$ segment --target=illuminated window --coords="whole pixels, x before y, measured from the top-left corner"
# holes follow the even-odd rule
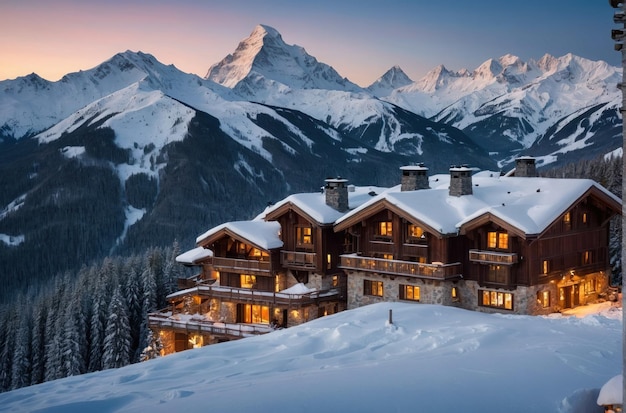
[[[327,269],[331,269],[332,267],[332,257],[330,253],[328,254],[327,255]]]
[[[590,294],[596,292],[596,280],[595,278],[591,278],[591,279],[586,280],[584,284],[584,290],[585,294]]]
[[[457,287],[452,287],[451,292],[451,297],[453,301],[457,301],[459,300],[458,291]]]
[[[571,228],[571,214],[570,212],[566,212],[563,217],[563,222],[566,230]]]
[[[417,225],[409,224],[408,227],[408,237],[411,238],[415,238],[420,239],[425,237],[425,234],[423,229]]]
[[[246,254],[246,244],[239,242],[237,243],[238,253],[241,254]]]
[[[383,221],[378,223],[378,233],[377,235],[384,237],[392,237],[392,222],[390,221]]]
[[[501,292],[483,290],[479,292],[480,296],[480,304],[481,306],[498,308],[510,310],[513,310],[513,294]]]
[[[310,227],[297,227],[296,230],[297,244],[300,245],[311,245],[312,243],[312,228]]]
[[[547,308],[550,307],[550,295],[549,291],[545,290],[537,293],[537,298],[538,302],[543,308]]]
[[[335,274],[332,278],[332,285],[333,287],[337,287],[339,284],[339,277],[336,275]]]
[[[544,274],[548,274],[550,271],[550,261],[548,260],[543,260],[542,265],[542,273]]]
[[[592,255],[591,251],[587,250],[588,251],[584,251],[581,255],[581,264],[584,265],[591,264],[592,260]]]
[[[382,258],[386,260],[392,260],[394,259],[393,254],[392,254],[384,253],[386,254],[382,254]]]
[[[249,304],[245,304],[243,310],[243,319],[244,323],[252,323],[269,324],[270,320],[270,311],[268,306],[257,305]]]
[[[398,287],[400,288],[399,293],[399,297],[401,300],[420,301],[420,290],[419,286],[404,285],[402,284]]]
[[[508,249],[509,247],[508,243],[509,239],[508,238],[508,234],[505,232],[490,231],[487,235],[487,247],[490,249]]]
[[[241,274],[240,276],[241,284],[241,288],[254,288],[254,287],[256,283],[256,276],[254,275]]]
[[[378,296],[381,297],[383,296],[383,285],[382,281],[378,281],[364,280],[364,295]]]
[[[588,222],[588,218],[587,213],[583,213],[582,216],[582,223],[586,225]]]

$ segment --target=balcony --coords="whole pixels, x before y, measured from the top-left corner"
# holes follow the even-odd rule
[[[353,254],[340,256],[341,262],[339,268],[350,270],[357,270],[385,274],[429,279],[444,280],[456,278],[461,276],[461,263],[444,264],[442,263],[432,264],[420,263],[408,261],[391,260],[369,257],[364,257]]]
[[[284,267],[293,269],[302,270],[314,270],[316,267],[316,253],[312,252],[283,251],[281,252],[281,262]]]
[[[269,261],[252,260],[228,258],[222,257],[212,257],[213,268],[218,271],[248,273],[252,274],[256,273],[265,274],[265,275],[270,274],[272,269],[271,262]]]
[[[228,323],[218,322],[214,322],[199,314],[190,315],[184,314],[173,314],[167,310],[162,310],[158,312],[148,314],[149,327],[161,330],[169,330],[187,333],[207,334],[232,339],[248,337],[268,333],[274,330],[270,325],[258,324]]]
[[[518,262],[518,258],[517,253],[510,253],[490,251],[480,250],[476,250],[474,249],[469,251],[469,260],[473,262],[485,263],[486,264],[497,264],[510,265],[514,264]]]

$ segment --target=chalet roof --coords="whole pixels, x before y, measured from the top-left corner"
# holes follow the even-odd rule
[[[206,249],[202,247],[197,247],[177,256],[175,260],[179,263],[190,265],[194,265],[197,264],[204,259],[213,256],[213,251]]]
[[[254,220],[252,221],[237,221],[229,222],[216,226],[208,231],[196,238],[196,243],[200,244],[201,242],[221,233],[228,234],[232,236],[236,236],[264,250],[269,250],[282,247],[283,243],[279,236],[281,228],[279,223],[274,221],[267,221]]]
[[[276,211],[290,204],[304,213],[311,219],[321,225],[327,224],[330,225],[334,224],[336,220],[343,216],[346,212],[340,212],[326,204],[325,194],[322,191],[313,193],[305,193],[293,194],[274,204],[268,207],[260,214],[254,220],[262,220]],[[387,189],[374,186],[349,186],[348,195],[348,201],[350,209],[356,208]]]
[[[430,189],[413,191],[400,191],[400,185],[390,189],[342,216],[335,222],[339,230],[345,228],[355,216],[362,218],[373,205],[383,202],[405,212],[408,218],[412,218],[429,226],[441,234],[455,234],[466,225],[479,218],[488,215],[507,223],[526,235],[540,234],[589,191],[594,191],[613,203],[612,207],[621,209],[621,200],[592,180],[582,179],[560,179],[529,177],[502,177],[496,172],[480,172],[472,177],[473,194],[461,196],[449,196],[450,175],[446,174],[429,176]]]

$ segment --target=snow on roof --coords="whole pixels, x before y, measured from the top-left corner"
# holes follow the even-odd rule
[[[332,224],[338,219],[343,216],[346,212],[340,212],[326,204],[325,194],[321,192],[303,193],[291,195],[265,209],[255,220],[262,220],[270,213],[286,204],[290,203],[296,206],[313,219],[320,224]],[[348,201],[350,209],[355,208],[368,201],[374,196],[380,194],[388,189],[374,186],[349,186],[348,191]]]
[[[197,247],[177,256],[175,260],[179,263],[187,264],[192,265],[205,258],[213,256],[213,251],[206,249],[202,247]]]
[[[444,174],[431,176],[429,180],[430,188],[414,191],[399,191],[399,186],[392,188],[342,216],[335,223],[340,223],[375,203],[385,200],[405,211],[409,215],[438,231],[442,234],[452,234],[457,232],[463,225],[476,218],[489,213],[507,222],[527,234],[538,234],[543,231],[562,214],[581,196],[594,186],[621,204],[619,199],[592,180],[584,179],[560,179],[544,178],[500,177],[498,173],[478,173],[472,177],[473,194],[458,197],[449,195],[450,175]]]
[[[619,404],[620,406],[623,401],[623,375],[621,374],[611,378],[608,382],[604,384],[600,390],[597,400],[597,404],[602,406]]]
[[[310,288],[306,287],[303,283],[298,283],[284,290],[281,290],[280,293],[291,294],[307,294],[313,292],[317,291],[316,290],[315,288]]]
[[[251,221],[237,221],[224,223],[209,230],[198,237],[195,242],[199,243],[203,240],[223,230],[227,230],[237,235],[264,250],[268,250],[282,247],[283,243],[279,236],[280,230],[280,223],[273,221],[262,221],[255,220]]]

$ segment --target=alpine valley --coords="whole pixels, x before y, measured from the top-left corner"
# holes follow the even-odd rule
[[[0,296],[27,285],[28,278],[70,269],[111,254],[124,254],[179,242],[184,248],[192,246],[196,235],[221,222],[253,218],[267,204],[292,193],[322,187],[325,178],[341,176],[356,184],[386,186],[399,183],[399,166],[422,162],[434,173],[446,172],[451,164],[465,164],[482,169],[503,170],[520,154],[536,156],[543,168],[606,154],[621,147],[621,93],[616,86],[621,79],[621,68],[571,55],[556,58],[548,55],[526,62],[510,55],[488,60],[475,70],[450,71],[441,65],[416,82],[395,65],[370,87],[359,87],[296,45],[287,45],[277,30],[261,24],[231,54],[209,68],[205,78],[182,72],[175,67],[163,65],[148,53],[125,51],[92,69],[68,74],[56,82],[49,82],[34,74],[0,83]]]

